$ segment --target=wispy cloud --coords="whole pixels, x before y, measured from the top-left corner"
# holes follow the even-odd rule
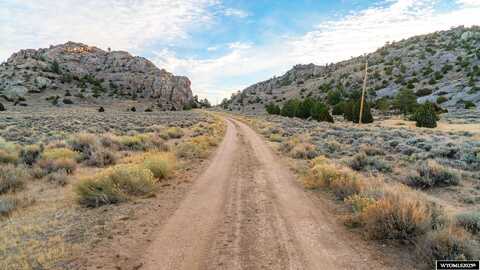
[[[283,37],[268,44],[260,46],[230,46],[231,50],[223,56],[212,59],[186,59],[178,58],[172,53],[166,54],[157,54],[155,60],[158,64],[168,67],[174,71],[185,73],[192,78],[194,88],[207,92],[211,91],[209,97],[219,96],[227,98],[233,90],[240,90],[248,84],[282,73],[295,64],[304,63],[312,63],[322,64],[339,61],[373,51],[383,45],[388,41],[399,40],[420,34],[424,34],[439,30],[446,30],[453,26],[479,24],[480,7],[471,4],[475,0],[459,0],[465,2],[460,8],[447,12],[440,12],[435,9],[437,1],[433,0],[388,0],[385,5],[379,5],[352,13],[338,20],[324,22],[318,25],[311,31],[299,36],[291,37]],[[231,78],[244,78],[240,82]]]
[[[217,0],[140,0],[136,1],[120,0],[86,0],[82,1],[70,0],[55,1],[51,0],[8,0],[0,2],[0,35],[3,39],[0,43],[0,59],[4,59],[17,50],[24,48],[36,48],[64,42],[69,40],[83,42],[107,48],[138,51],[153,42],[157,43],[168,44],[180,39],[187,38],[191,29],[202,27],[212,22],[212,15],[209,8],[218,4]]]
[[[229,16],[241,18],[245,18],[249,16],[249,13],[245,11],[240,9],[230,8],[225,8],[224,10],[224,14],[225,16]]]

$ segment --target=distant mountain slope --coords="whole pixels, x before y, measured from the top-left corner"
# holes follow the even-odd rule
[[[192,92],[190,88],[190,80],[186,77],[176,76],[162,69],[157,68],[153,63],[143,57],[135,57],[124,51],[106,51],[80,43],[68,42],[68,43],[37,50],[32,49],[22,50],[14,54],[4,63],[0,64],[0,96],[15,103],[18,99],[22,100],[30,94],[35,93],[48,95],[71,96],[71,99],[85,100],[100,99],[107,97],[111,99],[117,98],[132,99],[146,99],[155,101],[162,109],[180,109],[192,100]],[[35,99],[44,95],[33,95]]]
[[[480,27],[474,27],[468,28],[459,27],[449,30],[411,38],[397,42],[390,43],[372,53],[368,54],[369,66],[368,95],[370,99],[376,99],[382,97],[392,97],[401,89],[407,87],[417,93],[419,103],[428,100],[436,101],[438,97],[442,97],[439,101],[445,100],[441,105],[445,107],[458,107],[463,105],[463,101],[473,101],[480,106]],[[252,85],[234,96],[229,100],[228,107],[233,110],[263,110],[264,106],[270,102],[281,103],[293,97],[302,98],[309,96],[319,98],[325,98],[329,90],[341,89],[346,95],[351,91],[361,89],[364,73],[365,57],[357,57],[339,63],[320,66],[312,64],[295,66],[283,75]]]

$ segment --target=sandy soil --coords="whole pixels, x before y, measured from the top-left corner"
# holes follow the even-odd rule
[[[380,250],[355,236],[336,220],[326,205],[319,204],[296,183],[295,177],[259,136],[254,131],[244,124],[232,119],[227,119],[228,128],[224,139],[208,167],[194,182],[189,192],[172,215],[158,226],[151,236],[151,242],[143,249],[134,269],[150,270],[171,269],[394,269],[395,262],[386,258]]]

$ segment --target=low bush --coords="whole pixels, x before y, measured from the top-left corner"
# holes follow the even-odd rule
[[[460,178],[458,174],[450,169],[449,169],[444,166],[433,160],[427,160],[426,162],[422,162],[417,169],[417,174],[412,176],[408,177],[407,182],[410,186],[421,188],[426,188],[446,186],[456,185],[460,182]]]
[[[74,190],[78,197],[78,202],[83,205],[89,207],[96,207],[107,204],[113,204],[127,200],[132,196],[145,196],[153,194],[155,187],[155,180],[151,171],[139,165],[117,165],[100,173],[94,177],[82,180],[75,185]]]
[[[13,211],[17,209],[19,203],[17,198],[10,196],[3,196],[5,197],[0,197],[0,217],[9,216]]]
[[[308,174],[304,177],[303,181],[305,188],[313,189],[321,187],[329,189],[339,198],[343,199],[352,195],[358,194],[365,190],[366,186],[365,180],[360,176],[348,169],[330,162],[325,157],[321,156],[311,161],[311,168]]]
[[[69,143],[72,149],[77,152],[81,154],[81,158],[82,160],[86,160],[90,158],[94,151],[99,147],[99,143],[100,143],[97,136],[93,134],[87,133],[79,133],[74,135],[70,138]]]
[[[43,150],[42,146],[37,145],[33,144],[35,145],[29,145],[22,148],[20,152],[20,158],[24,164],[31,166],[38,160]]]
[[[122,150],[145,151],[148,147],[147,145],[147,141],[148,137],[145,135],[133,135],[131,136],[122,136],[118,138],[118,140]]]
[[[316,149],[316,146],[310,143],[307,143],[303,142],[297,144],[290,150],[290,154],[292,158],[299,159],[312,159],[319,155]]]
[[[75,160],[67,158],[61,158],[59,159],[53,159],[55,160],[47,159],[42,159],[37,162],[39,168],[43,169],[43,175],[46,175],[61,170],[65,170],[68,174],[72,174],[75,170],[77,166],[77,164]]]
[[[0,138],[0,163],[16,163],[18,160],[18,147],[15,143],[8,142],[1,137]]]
[[[282,142],[282,136],[279,134],[271,134],[269,138],[270,141],[275,142]]]
[[[461,228],[451,226],[447,226],[437,230],[433,230],[427,233],[418,243],[416,252],[422,260],[428,262],[430,266],[434,267],[435,260],[477,260],[480,256],[479,252],[480,248],[478,246],[467,232]]]
[[[9,192],[14,192],[20,190],[24,188],[25,183],[29,176],[25,168],[21,167],[16,167],[11,164],[5,165],[0,165],[0,195]]]
[[[89,153],[89,158],[86,162],[86,164],[90,166],[103,167],[116,164],[117,160],[117,155],[112,151],[105,149],[101,147],[97,147],[90,155]]]
[[[392,170],[391,166],[387,163],[372,156],[368,156],[364,153],[361,153],[356,155],[351,159],[347,162],[349,166],[350,167],[355,170],[359,171],[366,170],[364,171],[375,170],[381,172],[391,172]]]
[[[167,132],[169,138],[174,139],[178,139],[184,136],[184,132],[181,128],[177,127],[171,127],[169,128],[168,128],[166,132]]]
[[[469,212],[460,214],[456,216],[457,223],[460,227],[461,226],[471,233],[476,234],[480,233],[480,211],[472,211],[474,212]]]
[[[207,150],[205,146],[203,145],[196,144],[192,142],[185,142],[180,144],[175,148],[177,157],[190,159],[201,158],[205,158],[207,155]]]
[[[49,148],[45,149],[41,156],[43,160],[58,160],[63,159],[74,160],[78,160],[80,156],[79,153],[67,148],[63,147],[61,148]]]
[[[431,223],[431,212],[429,207],[426,203],[424,198],[417,194],[408,190],[403,186],[397,185],[389,188],[383,191],[383,196],[374,203],[364,209],[361,218],[365,225],[365,228],[369,236],[374,239],[394,239],[403,240],[409,242],[413,241],[418,237],[422,235],[430,229]]]
[[[47,175],[46,180],[49,182],[59,186],[65,186],[68,182],[68,174],[66,170],[64,169],[62,169]]]
[[[155,153],[147,155],[144,161],[144,166],[152,172],[155,178],[162,179],[167,177],[172,174],[175,169],[176,163],[176,159],[174,155],[170,153]]]

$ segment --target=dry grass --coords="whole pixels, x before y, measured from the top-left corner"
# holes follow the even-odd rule
[[[96,207],[107,204],[113,204],[127,200],[132,196],[144,196],[152,194],[155,189],[155,180],[151,171],[139,165],[118,165],[105,170],[90,178],[87,178],[80,181],[74,186],[74,191],[78,198],[78,202],[82,205],[89,207]]]
[[[14,192],[23,189],[29,176],[25,168],[21,167],[16,167],[11,164],[5,165],[0,165],[0,195],[9,192]]]
[[[149,169],[157,179],[162,179],[166,178],[172,174],[175,169],[176,165],[176,157],[172,153],[160,152],[158,153],[151,153],[147,154],[145,158],[144,163],[145,168]]]
[[[0,163],[16,163],[18,160],[18,156],[19,148],[16,144],[5,141],[1,136],[0,139]]]

